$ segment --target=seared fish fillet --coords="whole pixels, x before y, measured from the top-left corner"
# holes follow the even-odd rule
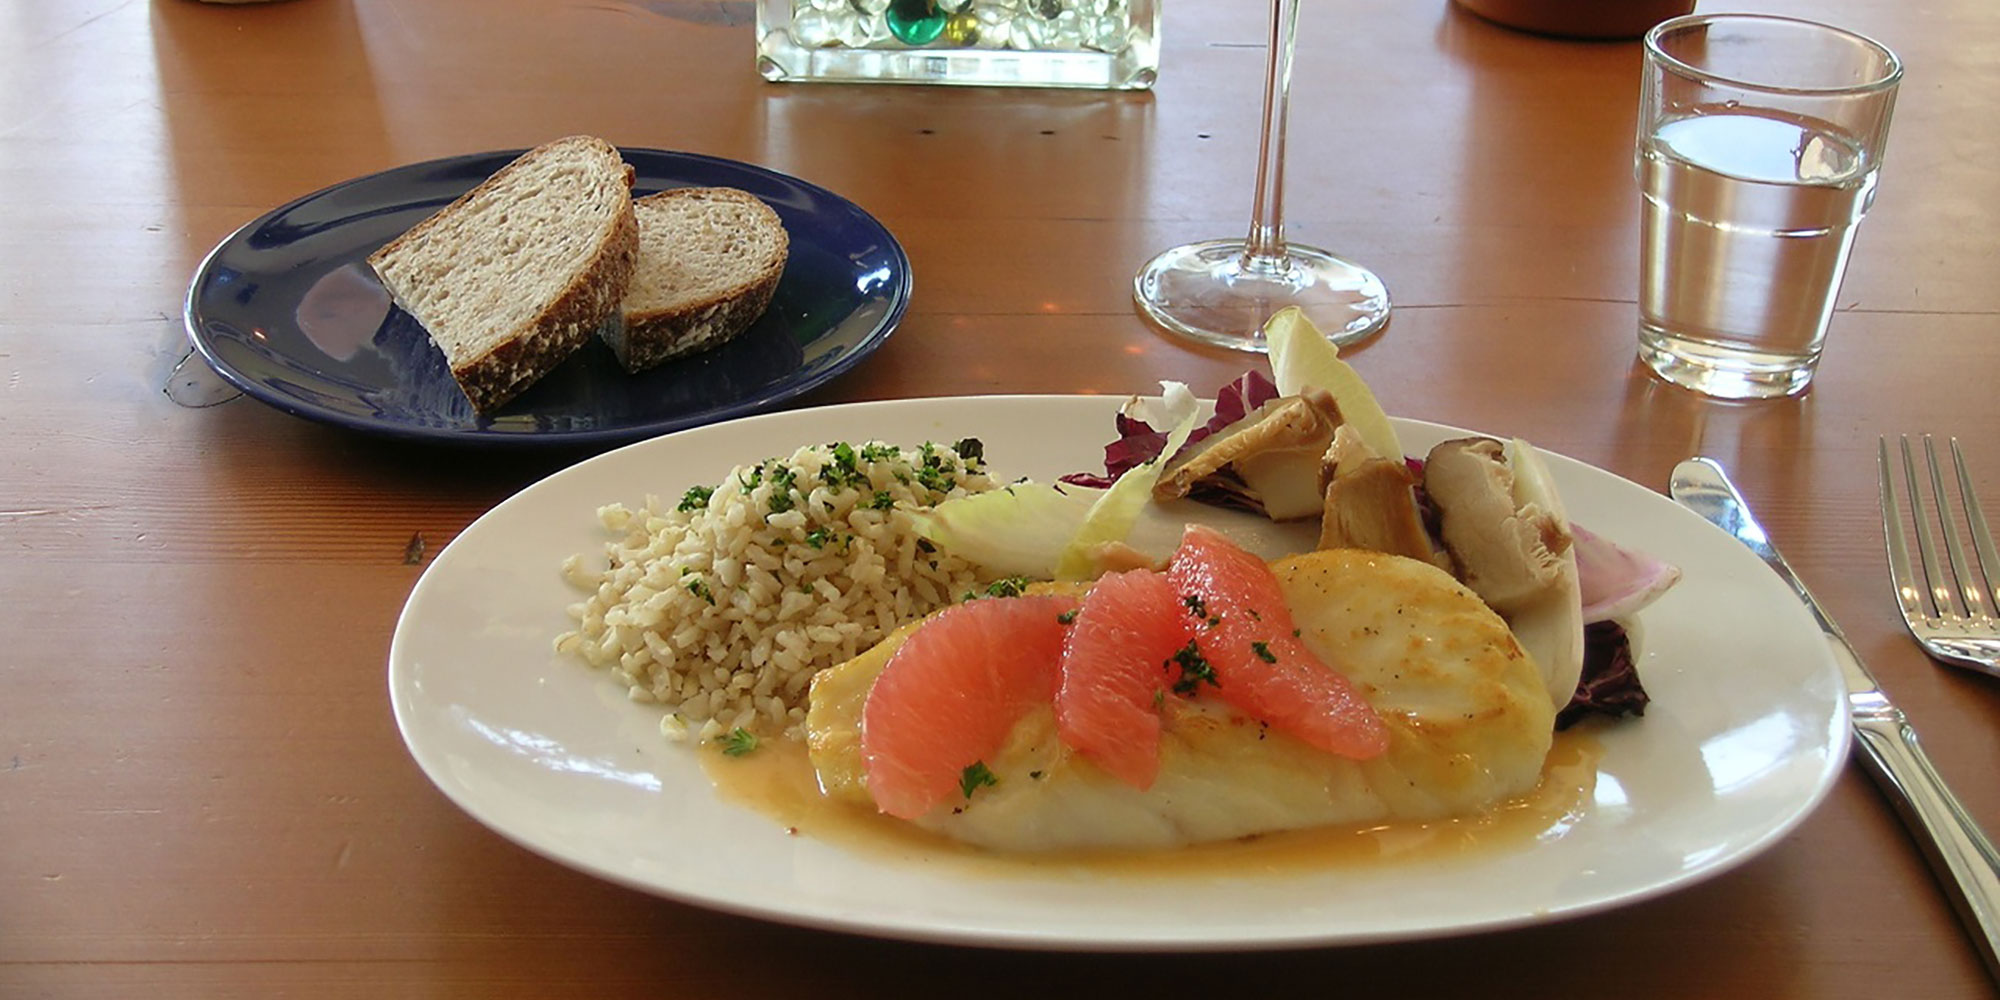
[[[915,820],[920,826],[960,840],[1007,852],[1170,847],[1320,825],[1432,819],[1471,813],[1534,788],[1552,740],[1553,713],[1540,672],[1501,619],[1478,597],[1438,568],[1412,559],[1357,550],[1324,550],[1287,558],[1272,565],[1307,645],[1354,682],[1391,730],[1389,751],[1367,762],[1334,756],[1260,724],[1211,698],[1168,698],[1164,705],[1160,777],[1145,792],[1126,785],[1058,742],[1052,708],[1039,707],[1015,726],[1004,748],[986,763],[998,782]],[[807,727],[812,762],[826,794],[870,806],[859,732],[868,689],[914,624],[855,659],[819,674],[811,690]]]

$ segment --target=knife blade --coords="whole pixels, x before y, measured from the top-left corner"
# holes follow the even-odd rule
[[[1841,632],[1773,544],[1718,461],[1698,456],[1675,466],[1669,485],[1671,498],[1746,545],[1787,583],[1820,627],[1846,683],[1849,714],[1860,758],[1912,833],[1953,904],[1991,976],[2000,981],[2000,854],[1935,770],[1903,712],[1892,703]]]

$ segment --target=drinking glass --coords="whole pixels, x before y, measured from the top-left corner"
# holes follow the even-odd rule
[[[1134,277],[1134,302],[1148,318],[1170,332],[1216,346],[1249,351],[1267,351],[1261,328],[1270,315],[1287,306],[1297,306],[1336,344],[1349,344],[1378,332],[1389,319],[1390,301],[1381,280],[1369,270],[1321,249],[1285,241],[1282,214],[1282,197],[1288,103],[1299,0],[1273,0],[1260,150],[1252,216],[1247,238],[1211,240],[1176,246],[1151,259]]]
[[[1901,70],[1899,59],[1881,44],[1846,30],[1796,19],[1760,15],[1696,14],[1663,22],[1646,35],[1635,169],[1642,195],[1639,357],[1667,381],[1717,397],[1742,399],[1790,395],[1808,388],[1822,353],[1827,328],[1860,220],[1873,202]]]

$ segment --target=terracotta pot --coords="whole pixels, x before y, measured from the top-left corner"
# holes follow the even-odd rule
[[[1692,12],[1697,0],[1452,0],[1459,6],[1481,17],[1507,27],[1534,33],[1570,38],[1599,39],[1627,39],[1640,37],[1660,21]]]

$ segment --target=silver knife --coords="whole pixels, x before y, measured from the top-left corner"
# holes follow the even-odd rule
[[[2000,980],[2000,855],[1936,772],[1903,713],[1891,703],[1842,634],[1773,545],[1717,461],[1695,457],[1676,466],[1668,490],[1674,500],[1741,541],[1783,578],[1816,620],[1842,672],[1848,691],[1849,713],[1861,757],[1918,842],[1968,930],[1991,975]]]

